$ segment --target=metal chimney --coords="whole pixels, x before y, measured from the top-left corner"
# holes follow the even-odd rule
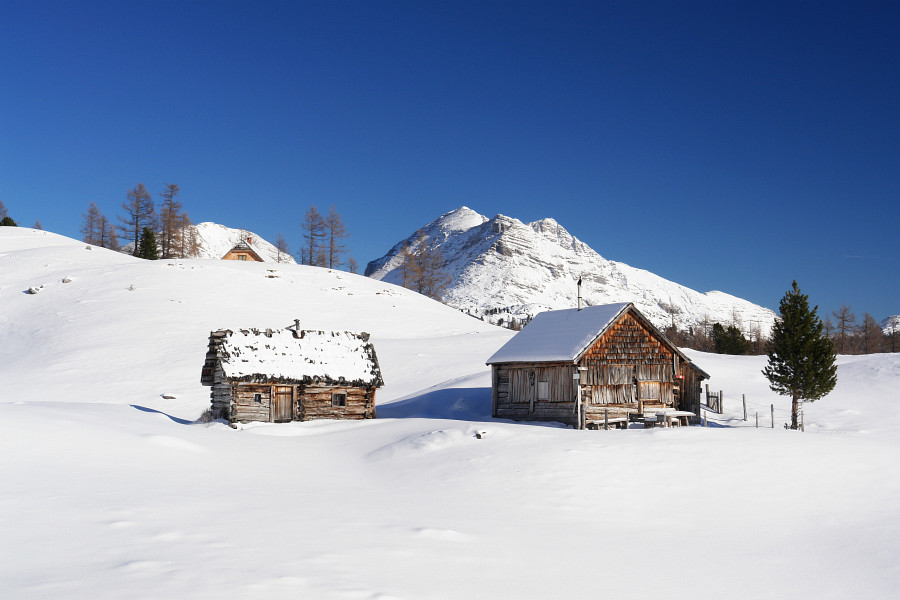
[[[577,307],[579,311],[582,310],[582,279],[580,276],[577,283]]]

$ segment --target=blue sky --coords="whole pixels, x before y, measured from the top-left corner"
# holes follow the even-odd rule
[[[500,213],[528,221],[551,216],[605,257],[628,263],[701,291],[719,289],[774,309],[794,278],[825,315],[845,303],[880,320],[900,310],[900,4],[893,2],[742,2],[53,2],[6,0],[0,8],[0,199],[21,226],[40,220],[45,229],[75,237],[90,201],[114,219],[128,190],[142,181],[157,198],[165,183],[177,183],[190,218],[250,229],[273,241],[280,231],[296,251],[304,211],[313,204],[323,211],[334,204],[348,225],[350,252],[362,266],[440,214],[464,205],[490,217]]]

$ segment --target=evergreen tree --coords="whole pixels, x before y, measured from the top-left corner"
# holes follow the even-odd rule
[[[767,348],[768,364],[762,372],[770,382],[770,388],[779,394],[792,396],[791,429],[798,429],[799,402],[817,400],[833,390],[837,381],[834,343],[823,334],[824,325],[817,315],[817,306],[810,310],[807,295],[802,294],[795,280],[791,288],[780,301],[780,319],[776,321]]]
[[[750,343],[736,326],[732,325],[725,328],[719,323],[713,324],[713,337],[714,351],[721,354],[740,355],[745,355],[750,353],[751,347]]]
[[[0,222],[0,226],[6,226],[17,227],[17,223],[10,217],[8,216],[4,216]]]
[[[159,257],[156,241],[156,237],[153,231],[148,227],[144,227],[141,234],[138,246],[137,257],[149,260],[157,260]]]

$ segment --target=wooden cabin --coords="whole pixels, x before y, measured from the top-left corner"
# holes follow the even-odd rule
[[[575,309],[550,311],[539,314],[492,356],[486,363],[492,367],[492,416],[517,420],[558,421],[579,429],[602,427],[606,420],[627,422],[629,416],[660,408],[688,411],[700,416],[701,381],[710,377],[677,348],[630,302]]]
[[[256,421],[273,422],[305,421],[315,419],[375,419],[375,391],[384,384],[375,351],[367,333],[305,330],[293,326],[281,329],[222,329],[210,333],[208,350],[201,377],[201,384],[211,387],[211,410],[213,418],[225,418],[231,423]]]
[[[232,260],[249,261],[264,262],[264,260],[259,252],[253,245],[253,238],[249,237],[244,240],[242,240],[227,252],[222,258],[222,260]]]

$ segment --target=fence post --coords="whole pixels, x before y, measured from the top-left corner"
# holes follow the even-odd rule
[[[756,428],[759,428],[759,414],[757,410],[756,415]]]
[[[801,419],[800,428],[801,432],[804,432],[805,431],[804,420],[804,412],[801,408]]]
[[[704,427],[708,427],[708,421],[707,417],[708,411],[703,413],[703,425]]]
[[[722,390],[720,390],[719,393],[719,399],[718,404],[719,414],[724,414],[724,395]]]
[[[748,421],[747,410],[746,395],[742,393],[743,413],[743,419],[746,423],[747,419]]]
[[[775,429],[774,428],[774,404],[772,404],[770,405],[771,415],[771,428]]]

